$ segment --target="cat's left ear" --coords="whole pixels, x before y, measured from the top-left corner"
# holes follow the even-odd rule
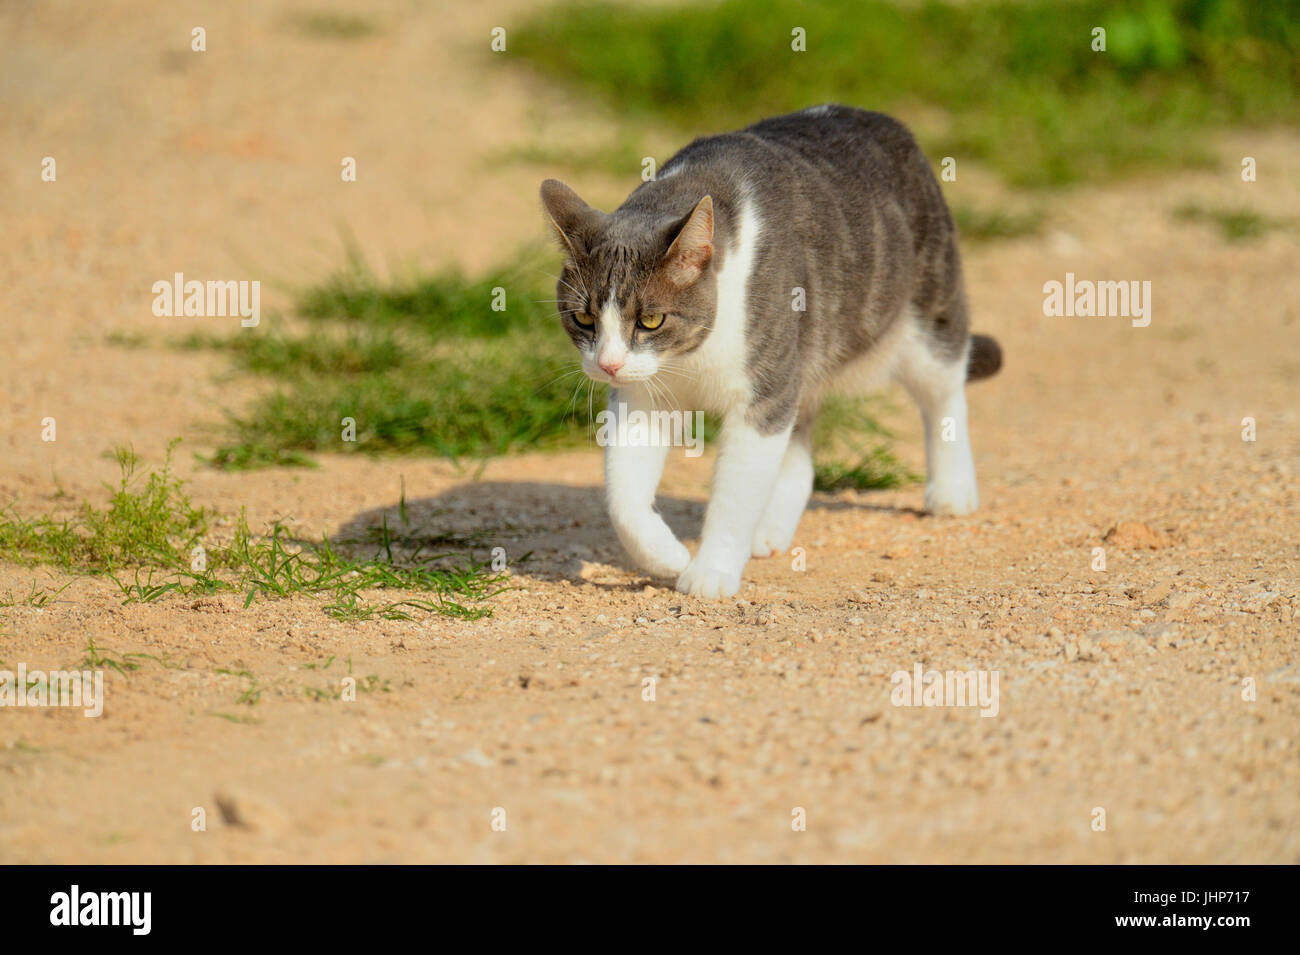
[[[698,280],[712,258],[714,227],[713,205],[711,196],[706,195],[697,204],[678,232],[665,256],[664,267],[669,279],[679,287],[685,287]]]

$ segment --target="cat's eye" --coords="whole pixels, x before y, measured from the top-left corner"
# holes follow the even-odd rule
[[[654,330],[659,328],[663,323],[665,319],[665,315],[661,313],[659,314],[645,315],[640,318],[638,322],[640,326],[648,330]]]
[[[580,326],[586,328],[594,327],[595,319],[592,315],[580,312],[573,312],[574,321]]]

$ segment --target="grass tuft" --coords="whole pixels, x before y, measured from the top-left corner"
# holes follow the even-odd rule
[[[146,560],[169,566],[189,559],[185,556],[208,529],[208,514],[192,505],[171,469],[172,452],[179,441],[170,442],[163,468],[142,479],[136,474],[139,460],[132,448],[120,446],[111,452],[122,473],[106,507],[96,507],[85,501],[74,515],[62,518],[43,516],[28,520],[12,512],[0,513],[0,557],[24,563],[54,564],[66,570],[93,569],[108,573],[121,566]]]
[[[208,461],[219,468],[236,469],[305,463],[312,452],[362,453],[423,452],[458,460],[590,441],[588,391],[595,387],[577,374],[578,358],[554,315],[553,286],[543,265],[554,259],[529,250],[506,267],[473,280],[455,272],[382,283],[353,251],[344,269],[301,294],[294,311],[301,317],[292,327],[282,322],[265,322],[266,328],[222,338],[190,336],[181,346],[215,348],[229,353],[245,371],[273,378],[277,386],[232,420],[236,441],[220,447]]]
[[[814,469],[814,486],[816,490],[830,492],[847,489],[874,490],[899,487],[920,480],[890,452],[888,442],[894,436],[883,427],[872,413],[873,398],[832,397],[823,405],[814,430],[814,447],[819,460]]]
[[[1191,202],[1178,206],[1173,212],[1176,220],[1211,224],[1215,226],[1225,241],[1233,242],[1260,238],[1271,231],[1296,227],[1294,220],[1269,217],[1249,209],[1209,208]]]
[[[423,554],[420,546],[406,554],[402,543],[416,537],[412,528],[396,543],[385,522],[376,541],[349,541],[346,550],[326,538],[318,541],[301,540],[284,524],[276,522],[266,534],[254,534],[241,512],[229,542],[208,541],[209,515],[192,504],[181,483],[171,472],[172,442],[162,469],[140,479],[137,475],[138,458],[127,448],[114,452],[123,476],[107,507],[84,503],[74,516],[63,518],[0,515],[0,558],[22,562],[55,564],[68,571],[109,576],[119,588],[126,603],[151,603],[168,596],[201,597],[221,593],[242,594],[245,608],[256,600],[307,596],[324,600],[323,612],[340,619],[411,619],[419,613],[473,620],[491,615],[485,602],[506,588],[509,574],[492,572],[486,563],[451,553]],[[52,595],[33,587],[26,603],[42,607]],[[414,595],[395,600],[375,600],[372,595],[380,590]],[[363,546],[375,549],[368,557],[356,554]]]
[[[952,214],[962,240],[983,241],[1024,237],[1039,234],[1045,216],[1041,210],[1021,212],[1000,209],[990,210],[979,209],[959,203],[952,208]]]

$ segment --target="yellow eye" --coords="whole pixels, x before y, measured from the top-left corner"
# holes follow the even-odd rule
[[[574,312],[573,317],[576,323],[581,326],[587,328],[593,327],[595,323],[595,318],[589,314],[578,312]]]
[[[660,327],[663,323],[665,319],[665,314],[655,314],[653,315],[644,315],[639,320],[639,324],[644,328],[648,330],[654,330]]]

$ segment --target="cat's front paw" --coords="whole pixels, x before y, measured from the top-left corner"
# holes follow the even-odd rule
[[[676,589],[685,594],[713,599],[717,599],[734,596],[739,590],[742,568],[732,568],[697,556],[686,568],[677,581]]]
[[[669,542],[660,542],[660,546],[650,549],[645,549],[633,556],[638,566],[652,576],[663,578],[673,578],[679,576],[690,563],[690,554],[686,547],[678,541],[673,540]]]
[[[644,520],[638,524],[623,523],[615,524],[620,540],[635,564],[641,569],[655,577],[675,579],[684,571],[691,559],[689,551],[658,518]]]
[[[963,476],[958,479],[932,483],[927,486],[925,494],[925,509],[929,514],[956,516],[971,514],[978,509],[979,500],[977,486],[973,476]]]
[[[792,544],[801,512],[795,514],[792,520],[789,514],[766,514],[752,538],[752,556],[756,558],[767,558],[786,551]]]

